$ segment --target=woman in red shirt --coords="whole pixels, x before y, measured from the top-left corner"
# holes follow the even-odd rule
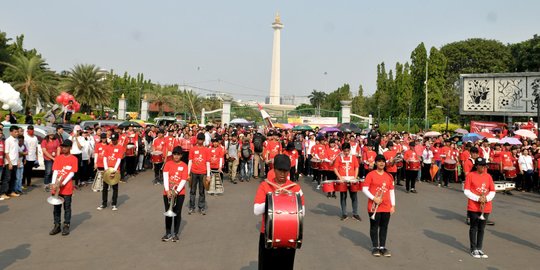
[[[44,183],[46,191],[49,191],[49,185],[52,179],[52,169],[53,163],[55,159],[59,154],[60,148],[60,141],[56,138],[53,130],[50,130],[44,140],[42,141],[41,146],[42,149],[45,168],[44,177]]]
[[[370,217],[373,215],[372,207],[373,203],[378,204],[374,220],[370,218],[370,236],[373,246],[372,255],[377,257],[381,256],[390,257],[391,255],[390,251],[385,247],[388,227],[390,217],[395,211],[395,198],[393,178],[389,173],[385,172],[386,160],[383,155],[378,155],[375,159],[376,170],[372,171],[367,175],[363,185],[363,193],[369,198],[367,206],[368,208],[368,213]]]
[[[185,187],[188,177],[188,167],[181,159],[182,153],[182,149],[179,145],[172,149],[172,160],[167,161],[163,169],[164,188],[163,197],[165,211],[168,211],[170,207],[170,201],[174,193],[176,197],[173,203],[172,211],[177,215],[174,217],[165,216],[165,220],[166,233],[161,239],[165,242],[170,241],[177,242],[179,239],[178,235],[181,221],[181,212],[185,196]],[[173,220],[174,218],[174,230],[172,230]]]

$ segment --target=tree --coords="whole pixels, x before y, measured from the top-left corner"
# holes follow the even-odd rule
[[[451,90],[447,87],[445,78],[446,74],[447,61],[444,55],[439,50],[434,47],[431,47],[428,63],[429,68],[428,73],[428,104],[429,118],[438,121],[443,120],[448,111],[449,107],[453,105],[452,98],[456,99],[456,95],[453,94]],[[438,106],[442,107],[442,109],[436,107]]]
[[[351,101],[352,99],[352,95],[350,91],[350,87],[348,84],[344,84],[344,85],[327,95],[322,104],[322,108],[327,110],[334,111],[340,111],[341,109],[341,105],[340,101],[344,100],[348,100]]]
[[[15,90],[19,91],[23,100],[23,107],[27,110],[38,103],[44,102],[46,103],[53,102],[58,92],[54,89],[58,82],[56,74],[48,69],[47,65],[43,58],[35,53],[27,56],[21,53],[19,53],[12,56],[12,63],[0,63],[8,67],[4,71],[3,80],[9,82]]]
[[[308,97],[310,101],[311,105],[313,105],[313,107],[317,108],[317,114],[320,115],[321,105],[325,100],[327,96],[326,92],[318,91],[314,89],[310,95]]]
[[[522,42],[510,45],[510,50],[513,57],[515,65],[514,70],[518,72],[536,72],[540,71],[540,36],[535,34],[532,39],[527,40]]]
[[[396,105],[397,112],[396,115],[401,118],[407,118],[409,115],[409,106],[412,110],[412,84],[409,65],[407,62],[403,65],[398,62],[396,65],[396,75],[395,82],[397,104]]]
[[[8,49],[8,42],[11,40],[7,37],[5,32],[0,32],[0,63],[10,63],[10,53]],[[0,65],[0,78],[2,78],[3,73],[6,67],[5,65]]]
[[[146,90],[145,92],[147,95],[149,103],[155,103],[158,107],[159,111],[158,116],[163,116],[163,110],[165,105],[173,107],[178,104],[179,96],[178,90],[177,86],[167,86],[155,85],[150,89]]]
[[[61,81],[61,88],[72,94],[81,105],[81,110],[85,112],[89,112],[98,105],[102,107],[109,104],[111,101],[112,91],[111,82],[106,79],[107,73],[102,71],[94,65],[82,64],[76,66],[67,72],[67,76]]]
[[[413,51],[411,54],[411,74],[412,96],[412,104],[411,111],[412,117],[424,118],[425,98],[425,88],[426,72],[427,52],[424,43],[420,43]]]
[[[353,98],[351,107],[352,113],[360,115],[367,115],[368,113],[366,98],[365,96],[364,98],[364,93],[363,86],[359,84],[359,88],[356,96]]]

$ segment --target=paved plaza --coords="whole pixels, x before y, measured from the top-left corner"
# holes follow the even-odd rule
[[[100,193],[94,193],[87,187],[73,196],[72,230],[70,236],[49,236],[48,232],[52,227],[52,207],[46,203],[47,194],[39,187],[21,197],[0,202],[0,269],[150,269],[257,269],[258,230],[261,218],[253,215],[253,201],[258,181],[233,185],[226,182],[224,195],[216,197],[208,196],[208,214],[204,216],[197,214],[187,215],[187,199],[183,208],[180,243],[164,243],[159,240],[164,233],[162,186],[151,185],[152,173],[148,171],[120,186],[119,211],[113,212],[110,207],[102,211],[95,210],[100,203]],[[536,194],[514,192],[514,196],[497,194],[494,201],[494,212],[491,217],[497,224],[486,228],[484,249],[490,259],[474,259],[468,253],[468,226],[464,224],[466,201],[459,184],[452,184],[450,188],[441,188],[425,183],[417,184],[418,194],[406,194],[400,186],[396,193],[396,213],[391,217],[387,247],[392,251],[392,258],[375,258],[370,255],[369,223],[366,211],[366,197],[360,195],[361,222],[351,220],[339,221],[339,199],[328,199],[315,189],[310,178],[301,178],[300,183],[305,193],[306,211],[304,226],[304,246],[297,252],[295,269],[537,269],[540,262],[540,235],[538,231],[540,220],[540,196]]]

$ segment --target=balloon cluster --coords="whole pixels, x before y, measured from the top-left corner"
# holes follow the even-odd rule
[[[73,100],[73,108],[76,112],[80,110],[80,104],[75,100],[74,96],[68,93],[64,92],[61,93],[61,94],[56,97],[57,104],[58,103],[64,105],[62,106],[67,106],[71,100],[72,102]]]
[[[0,80],[0,100],[3,104],[1,108],[4,110],[10,110],[14,112],[17,112],[23,110],[22,101],[20,97],[20,92],[16,91],[10,84],[6,83],[5,83]]]

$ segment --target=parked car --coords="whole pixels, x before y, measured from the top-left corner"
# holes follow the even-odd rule
[[[45,138],[47,133],[50,131],[55,132],[56,130],[55,128],[51,127],[44,126],[34,125],[34,134],[38,139],[39,146],[38,149],[37,158],[38,156],[39,167],[38,167],[33,170],[43,171],[45,170],[44,165],[43,155],[41,147],[41,143],[44,138]],[[10,135],[9,128],[10,130],[11,125],[7,125],[3,127],[4,138],[8,138]],[[16,126],[23,128],[24,132],[25,136],[29,125],[25,124],[17,124]],[[62,135],[62,136],[64,140],[69,138],[69,134],[68,133],[64,131]]]
[[[117,127],[119,124],[123,122],[124,121],[118,120],[91,120],[87,121],[82,121],[80,125],[83,130],[87,128],[87,127],[91,127],[93,128],[96,124],[103,128],[108,129]]]
[[[156,124],[156,126],[162,126],[160,125],[167,126],[171,124],[179,124],[182,126],[180,127],[185,127],[187,124],[188,123],[184,120],[177,119],[176,117],[156,117],[158,118],[154,118],[154,120]]]

